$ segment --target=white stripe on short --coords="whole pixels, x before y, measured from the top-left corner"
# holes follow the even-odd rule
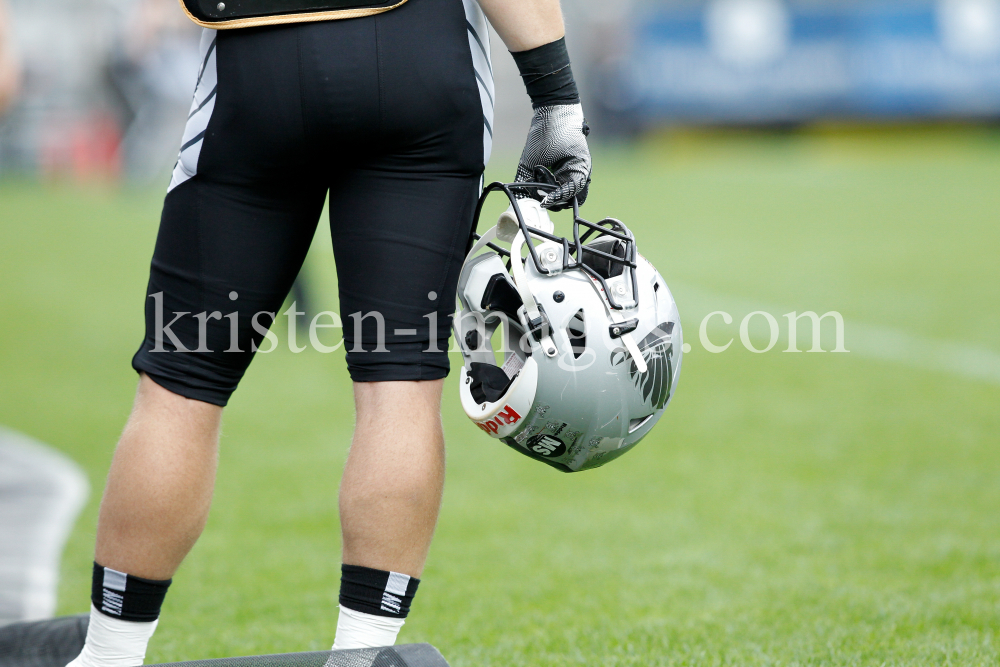
[[[494,108],[495,90],[490,57],[489,26],[485,16],[475,0],[463,0],[467,21],[468,39],[483,110],[484,130],[483,134],[484,156],[484,165],[488,164],[491,155],[494,118]]]
[[[203,29],[200,47],[201,67],[188,118],[182,137],[180,152],[168,188],[168,192],[189,179],[196,174],[204,136],[215,106],[217,86],[217,64],[216,31],[211,29]]]

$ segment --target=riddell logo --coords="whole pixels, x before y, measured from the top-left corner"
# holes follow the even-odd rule
[[[505,409],[492,419],[481,422],[476,422],[477,426],[486,432],[494,434],[503,426],[513,424],[519,421],[521,417],[511,406],[505,404]]]

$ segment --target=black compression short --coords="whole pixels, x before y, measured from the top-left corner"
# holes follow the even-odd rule
[[[349,373],[355,381],[424,380],[443,378],[449,370],[447,352],[457,281],[490,143],[493,93],[485,22],[474,0],[411,0],[395,10],[367,18],[223,31],[206,30],[202,41],[203,65],[180,155],[164,204],[146,298],[146,338],[133,360],[133,366],[176,394],[224,406],[248,366],[273,313],[278,313],[309,248],[327,193]],[[381,313],[385,346],[378,352],[378,317],[363,318],[360,339],[356,338],[351,314]]]

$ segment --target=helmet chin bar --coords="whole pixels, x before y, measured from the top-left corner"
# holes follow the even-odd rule
[[[608,236],[624,243],[624,256],[620,257],[587,245],[586,253],[608,260],[609,265],[618,264],[628,267],[634,309],[639,307],[639,295],[636,274],[636,247],[633,235],[621,221],[609,217],[594,224],[580,217],[578,199],[573,198],[573,241],[527,225],[513,190],[552,190],[557,186],[543,183],[508,183],[494,182],[485,187],[476,207],[470,239],[467,248],[467,260],[484,247],[510,259],[510,268],[515,285],[524,305],[524,323],[527,330],[548,357],[554,357],[559,352],[552,338],[550,323],[530,291],[522,263],[513,259],[520,258],[522,246],[526,244],[535,268],[539,274],[550,275],[571,269],[580,269],[600,285],[600,292],[613,324],[613,336],[619,337],[641,373],[647,372],[647,366],[640,350],[629,332],[629,324],[620,313],[625,307],[618,302],[603,276],[583,261],[585,242],[592,237]],[[497,237],[497,227],[493,227],[480,237],[476,232],[483,207],[489,194],[501,190],[509,199],[520,229],[511,243],[511,250],[507,251],[491,242]],[[562,265],[557,271],[542,265],[533,243],[527,241],[531,236],[562,244]],[[580,226],[587,228],[581,237]]]

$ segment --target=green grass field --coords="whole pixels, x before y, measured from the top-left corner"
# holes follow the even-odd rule
[[[620,216],[636,232],[641,248],[673,286],[692,351],[686,356],[677,396],[660,424],[635,452],[600,470],[565,476],[490,441],[461,414],[453,373],[446,390],[444,421],[449,442],[448,481],[438,532],[412,615],[399,640],[435,643],[455,667],[598,665],[994,665],[1000,662],[1000,380],[929,369],[919,353],[897,362],[861,354],[752,354],[739,343],[737,309],[732,327],[713,326],[715,340],[738,339],[726,353],[710,355],[697,340],[703,315],[732,303],[774,303],[778,312],[839,310],[847,322],[847,348],[852,349],[852,324],[882,327],[911,337],[1000,353],[1000,131],[960,129],[808,133],[800,135],[682,134],[653,138],[638,147],[598,150],[588,216]],[[292,354],[286,350],[258,357],[227,411],[215,505],[206,532],[174,580],[147,662],[326,649],[334,635],[339,574],[338,482],[351,432],[350,384],[341,352]],[[63,556],[60,613],[86,611],[97,504],[114,443],[129,409],[136,378],[128,363],[141,338],[146,274],[163,194],[7,181],[0,188],[0,422],[57,446],[88,471],[94,491]],[[336,309],[336,290],[327,232],[320,231],[308,263],[324,307]],[[514,172],[510,160],[497,160],[489,175],[500,178]]]

